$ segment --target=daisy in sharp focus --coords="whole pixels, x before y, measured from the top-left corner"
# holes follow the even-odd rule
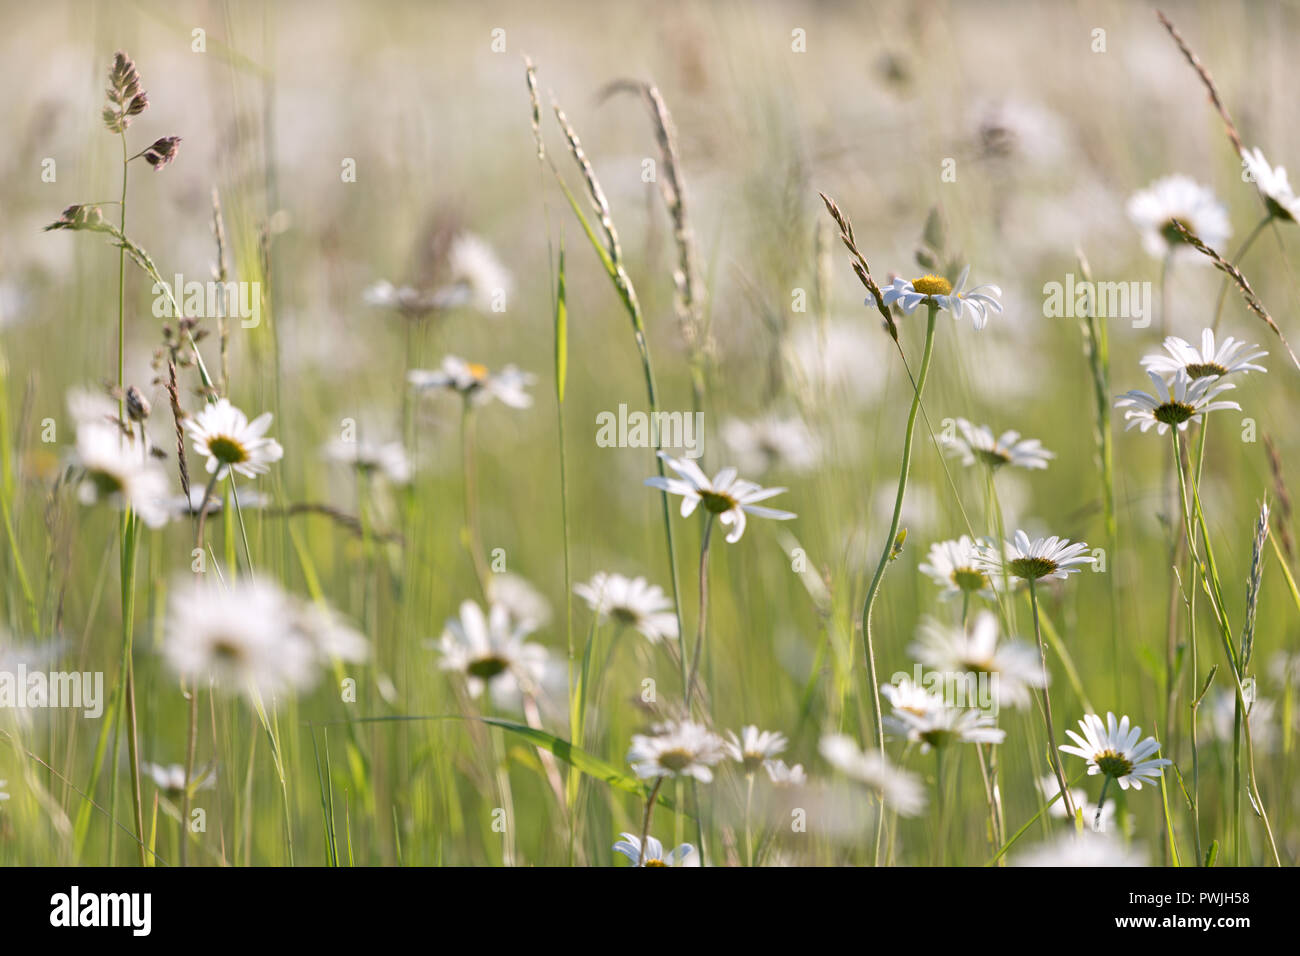
[[[975,617],[969,628],[944,626],[932,620],[922,622],[920,639],[907,651],[929,669],[951,674],[989,675],[992,691],[998,704],[1015,707],[1026,707],[1031,701],[1030,690],[1043,687],[1044,679],[1037,652],[1027,644],[1013,640],[999,641],[999,625],[994,614],[984,610]]]
[[[1080,757],[1088,761],[1088,775],[1102,775],[1117,782],[1124,791],[1132,787],[1139,791],[1144,783],[1156,784],[1164,767],[1173,762],[1169,759],[1152,757],[1159,749],[1159,744],[1152,736],[1140,741],[1141,728],[1131,727],[1127,715],[1118,721],[1113,713],[1108,712],[1105,723],[1096,714],[1089,714],[1078,722],[1083,735],[1067,729],[1067,734],[1076,745],[1060,745],[1059,750]]]
[[[540,644],[524,641],[530,630],[512,619],[504,606],[495,603],[486,615],[476,602],[468,599],[461,604],[459,618],[449,618],[436,648],[442,655],[441,669],[460,673],[465,679],[470,696],[477,699],[486,688],[492,694],[503,692],[508,695],[519,689],[537,688],[545,676],[546,650]]]
[[[1164,340],[1163,346],[1167,354],[1153,353],[1142,358],[1139,363],[1149,372],[1155,372],[1166,378],[1175,377],[1180,370],[1185,371],[1189,379],[1216,378],[1235,373],[1266,372],[1265,368],[1253,362],[1269,354],[1255,345],[1229,337],[1216,346],[1215,334],[1212,328],[1204,328],[1199,349],[1182,338],[1170,336]]]
[[[169,504],[171,492],[167,475],[157,460],[151,457],[138,441],[127,435],[118,426],[102,422],[82,422],[77,428],[74,458],[85,474],[78,489],[78,499],[88,506],[102,501],[118,508],[130,508],[149,528],[158,528],[165,524],[171,515]]]
[[[698,856],[691,844],[683,844],[665,854],[662,842],[652,836],[647,835],[643,857],[640,837],[634,834],[623,831],[622,839],[613,845],[613,850],[621,854],[631,861],[634,866],[653,867],[681,867],[698,866]]]
[[[1270,166],[1259,147],[1241,154],[1246,169],[1264,200],[1270,214],[1274,217],[1293,222],[1300,220],[1300,197],[1296,196],[1289,182],[1286,169],[1281,166],[1275,168]]]
[[[734,543],[742,536],[746,526],[746,514],[777,520],[788,520],[797,517],[794,513],[758,506],[757,503],[788,490],[782,487],[764,488],[754,482],[739,478],[737,469],[729,467],[718,472],[711,481],[692,460],[674,458],[660,450],[659,455],[681,478],[674,478],[654,476],[645,480],[645,485],[684,497],[680,514],[687,518],[701,502],[708,512],[717,516],[720,523],[732,529],[725,538],[728,543]]]
[[[1008,575],[1029,581],[1047,578],[1064,580],[1071,574],[1080,572],[1082,565],[1095,563],[1096,558],[1086,553],[1089,547],[1083,542],[1070,543],[1069,539],[1061,539],[1056,536],[1031,540],[1023,530],[1016,530],[1013,540],[1005,541],[1005,553],[1001,555],[995,547],[984,547],[981,551],[980,565],[992,576]]]
[[[726,749],[723,740],[703,726],[688,720],[667,722],[657,725],[650,735],[633,735],[627,758],[637,776],[643,779],[666,777],[693,777],[704,784],[712,781],[712,767],[726,757]]]
[[[633,627],[655,645],[664,639],[676,639],[678,635],[677,621],[673,605],[661,587],[649,584],[643,576],[631,579],[619,574],[599,572],[588,582],[575,585],[574,590],[601,619],[611,619],[619,625]]]
[[[1002,293],[999,286],[988,284],[963,291],[971,267],[965,266],[954,287],[945,277],[930,274],[910,281],[897,276],[881,293],[886,306],[899,302],[905,314],[911,315],[921,303],[933,303],[938,309],[951,312],[955,320],[960,320],[968,309],[975,329],[983,329],[987,323],[989,310],[1002,313],[1002,304],[998,301]],[[875,300],[867,299],[864,303],[874,309]]]
[[[1125,408],[1126,430],[1137,427],[1144,433],[1155,427],[1158,434],[1163,435],[1173,426],[1186,432],[1189,422],[1200,422],[1202,415],[1219,410],[1241,410],[1236,402],[1217,399],[1222,392],[1235,388],[1234,384],[1222,381],[1219,377],[1190,378],[1186,370],[1180,367],[1168,383],[1156,371],[1148,371],[1154,391],[1131,390],[1115,399],[1115,408]]]
[[[495,399],[510,407],[519,409],[531,407],[532,397],[525,389],[535,381],[534,376],[510,365],[494,373],[485,365],[466,361],[456,356],[447,355],[438,370],[412,369],[407,376],[409,384],[420,391],[447,390],[455,392],[472,405],[483,405]]]
[[[1018,432],[1010,430],[995,438],[992,429],[985,425],[975,425],[963,418],[957,418],[956,426],[960,434],[943,440],[953,454],[960,456],[963,464],[969,466],[980,462],[993,470],[1007,465],[1028,469],[1046,469],[1050,459],[1056,456],[1044,448],[1038,439],[1022,439]]]
[[[283,458],[283,449],[276,440],[264,436],[272,421],[272,413],[266,412],[250,422],[245,414],[223,397],[215,402],[206,405],[199,414],[186,420],[185,425],[193,440],[195,450],[206,459],[206,471],[221,480],[231,470],[250,478],[267,473],[271,464]]]
[[[786,750],[788,742],[784,734],[771,731],[760,731],[756,724],[743,727],[740,736],[731,731],[727,732],[727,740],[724,744],[728,756],[741,765],[746,773],[752,773]]]
[[[1200,185],[1187,176],[1174,175],[1160,179],[1130,198],[1127,209],[1130,218],[1140,231],[1143,247],[1152,256],[1163,259],[1171,255],[1189,261],[1206,261],[1182,237],[1174,223],[1179,223],[1209,246],[1217,249],[1232,233],[1227,211],[1209,188]]]
[[[926,795],[924,787],[916,775],[895,767],[876,750],[864,752],[853,738],[838,733],[821,738],[819,748],[822,755],[832,766],[848,777],[869,787],[892,809],[903,816],[916,816],[923,812],[926,804]]]
[[[926,560],[917,569],[929,577],[942,589],[940,599],[949,599],[964,595],[976,594],[991,599],[994,595],[994,584],[980,565],[980,544],[967,535],[963,535],[958,539],[936,542],[931,545]]]

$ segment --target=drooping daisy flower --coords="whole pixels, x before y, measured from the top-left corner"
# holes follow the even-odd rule
[[[1129,718],[1125,716],[1117,722],[1114,713],[1108,712],[1105,723],[1096,714],[1089,714],[1078,722],[1083,734],[1068,730],[1067,734],[1076,745],[1059,745],[1061,751],[1083,758],[1088,761],[1088,775],[1103,775],[1118,782],[1124,791],[1131,787],[1139,791],[1144,782],[1155,784],[1164,768],[1171,760],[1151,756],[1159,751],[1159,743],[1152,736],[1140,741],[1141,728],[1130,726]]]
[[[1005,738],[1005,731],[995,726],[995,717],[970,707],[961,708],[949,706],[940,702],[940,706],[919,714],[912,710],[895,708],[892,715],[883,719],[886,729],[893,735],[919,744],[922,753],[954,743],[976,743],[1001,744]]]
[[[932,620],[923,621],[920,639],[909,648],[909,653],[927,667],[944,673],[977,676],[987,675],[993,694],[1000,705],[1023,707],[1031,703],[1030,689],[1044,686],[1044,677],[1036,651],[1028,645],[1014,640],[999,641],[997,619],[990,611],[981,611],[969,628],[944,626]]]
[[[1086,553],[1088,546],[1083,542],[1070,543],[1069,539],[1061,539],[1056,536],[1031,540],[1023,530],[1016,530],[1013,540],[1005,541],[1005,556],[992,546],[982,548],[980,558],[982,567],[992,577],[999,577],[1005,574],[1028,581],[1044,578],[1066,579],[1069,575],[1081,571],[1081,565],[1095,563],[1096,558]]]
[[[635,834],[622,832],[622,839],[613,845],[613,850],[628,858],[634,866],[655,867],[684,867],[698,864],[698,858],[692,845],[684,843],[665,855],[662,842],[652,836],[647,835],[645,849],[643,858],[640,838]]]
[[[1089,829],[1076,831],[1072,826],[1050,841],[1012,857],[1012,865],[1019,867],[1056,867],[1065,868],[1088,867],[1143,867],[1147,865],[1146,854],[1139,848],[1132,847],[1119,838],[1106,832],[1099,832]]]
[[[786,749],[788,742],[784,734],[771,731],[760,731],[756,725],[743,726],[740,737],[731,731],[726,732],[728,739],[724,744],[728,757],[742,765],[746,773],[754,772],[770,760],[775,758]]]
[[[1038,439],[1021,439],[1019,432],[1010,430],[995,438],[993,431],[986,425],[975,425],[963,418],[958,418],[955,423],[960,434],[944,439],[950,451],[961,458],[963,464],[969,466],[981,463],[994,470],[1008,464],[1027,469],[1046,469],[1049,460],[1056,456],[1044,448]]]
[[[525,389],[535,381],[535,376],[508,365],[496,373],[479,363],[468,362],[456,356],[449,355],[444,357],[439,370],[413,369],[408,374],[408,382],[419,391],[440,389],[451,390],[473,405],[482,405],[495,399],[510,407],[523,409],[531,406],[532,398]]]
[[[987,598],[993,598],[994,583],[979,564],[980,545],[967,535],[962,535],[959,539],[936,542],[929,549],[927,561],[920,564],[918,569],[943,589],[940,595],[941,599],[949,599],[966,594],[978,594]]]
[[[1140,231],[1143,247],[1152,256],[1162,259],[1170,255],[1190,261],[1207,261],[1183,239],[1174,223],[1180,224],[1213,248],[1219,248],[1232,232],[1226,209],[1217,200],[1212,190],[1183,175],[1172,175],[1156,181],[1130,198],[1127,209],[1130,218]]]
[[[137,440],[123,433],[119,427],[102,422],[84,422],[78,425],[74,456],[77,463],[86,472],[78,490],[78,500],[87,505],[104,502],[118,508],[128,508],[135,512],[148,527],[159,528],[171,517],[168,505],[170,490],[167,475],[156,459],[152,458]]]
[[[807,775],[801,763],[789,766],[781,759],[766,760],[763,765],[767,772],[771,783],[777,787],[791,787],[802,786],[807,783]]]
[[[1156,371],[1147,371],[1153,386],[1152,393],[1134,389],[1115,399],[1115,408],[1125,408],[1126,430],[1137,427],[1144,433],[1155,427],[1158,434],[1165,435],[1172,425],[1185,432],[1189,422],[1199,422],[1204,414],[1219,410],[1241,410],[1236,402],[1216,398],[1223,392],[1235,388],[1234,384],[1215,377],[1191,379],[1185,369],[1179,368],[1167,383]]]
[[[1141,365],[1149,372],[1156,372],[1163,376],[1174,378],[1182,369],[1190,379],[1215,378],[1238,372],[1245,373],[1252,371],[1265,372],[1264,367],[1252,363],[1268,353],[1254,345],[1228,336],[1216,349],[1214,329],[1205,328],[1202,333],[1201,346],[1199,350],[1189,342],[1179,337],[1168,336],[1162,345],[1168,354],[1153,353],[1142,358]]]
[[[1259,147],[1252,150],[1243,152],[1242,157],[1246,168],[1272,215],[1287,221],[1295,222],[1300,219],[1300,197],[1296,196],[1289,182],[1286,170],[1282,165],[1275,168],[1270,166]]]
[[[917,816],[923,812],[926,802],[926,791],[919,779],[912,773],[895,767],[877,751],[864,752],[852,738],[840,733],[822,737],[819,747],[821,754],[830,764],[850,778],[868,786],[891,808],[903,816]]]
[[[730,419],[723,424],[721,437],[739,468],[747,473],[760,474],[774,468],[784,468],[794,472],[806,471],[816,466],[820,453],[820,445],[805,423],[797,417],[779,417],[770,415],[750,421]]]
[[[477,699],[487,687],[491,693],[511,694],[517,689],[537,688],[545,676],[546,650],[541,645],[524,640],[530,630],[511,620],[505,607],[498,604],[492,606],[486,616],[477,602],[468,599],[461,604],[458,618],[449,618],[436,649],[442,654],[441,669],[460,673],[465,679],[470,696]]]
[[[660,450],[659,455],[681,478],[672,478],[655,476],[645,480],[646,485],[684,497],[680,512],[684,518],[689,516],[702,501],[708,513],[718,516],[719,523],[732,528],[726,539],[728,543],[733,543],[742,537],[746,524],[746,513],[776,520],[788,520],[797,517],[794,513],[758,506],[757,502],[770,498],[785,491],[783,487],[765,489],[754,482],[738,478],[737,469],[729,467],[719,471],[711,481],[695,463],[688,459],[677,459]]]
[[[396,486],[410,483],[413,469],[403,444],[395,441],[379,442],[366,439],[349,441],[337,437],[325,445],[323,452],[328,460],[354,468],[365,476],[381,476]]]
[[[1087,792],[1081,788],[1072,788],[1069,792],[1074,806],[1083,809],[1083,817],[1086,824],[1104,831],[1108,830],[1115,817],[1116,809],[1114,801],[1108,798],[1102,808],[1099,826],[1097,822],[1097,806],[1089,803]],[[1054,775],[1048,774],[1037,779],[1036,783],[1044,802],[1057,798],[1048,809],[1049,815],[1056,818],[1073,822],[1073,818],[1064,801],[1059,799],[1060,789],[1059,783]]]
[[[283,449],[276,440],[264,436],[272,421],[272,413],[266,412],[250,422],[245,414],[224,397],[208,405],[197,415],[186,420],[185,425],[193,440],[195,450],[207,459],[206,469],[209,474],[217,473],[218,479],[225,477],[231,470],[250,478],[269,472],[270,464],[283,458]]]
[[[663,777],[692,777],[704,783],[712,781],[712,767],[726,757],[725,745],[721,738],[701,725],[688,720],[665,722],[654,727],[651,735],[633,735],[627,758],[637,776],[643,779]]]
[[[678,635],[677,622],[672,603],[661,588],[650,584],[642,577],[631,579],[619,574],[599,572],[588,582],[575,585],[574,590],[602,620],[611,619],[621,626],[633,627],[655,645],[664,639],[676,639]]]
[[[886,307],[896,301],[900,302],[904,312],[910,316],[921,303],[932,303],[940,309],[951,312],[955,320],[960,320],[968,309],[974,326],[977,330],[985,328],[990,310],[1001,314],[1002,306],[998,300],[1002,293],[999,286],[988,284],[963,291],[971,267],[967,266],[962,270],[955,286],[942,276],[926,275],[910,281],[897,276],[882,292]],[[874,309],[875,301],[869,298],[865,304]]]

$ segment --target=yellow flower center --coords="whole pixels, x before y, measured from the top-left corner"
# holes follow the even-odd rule
[[[913,289],[918,293],[929,296],[940,295],[949,295],[952,290],[951,283],[944,277],[928,274],[912,281]]]
[[[241,443],[230,437],[221,435],[217,435],[208,440],[208,450],[221,464],[231,464],[242,463],[248,459],[248,452]]]
[[[701,491],[700,495],[702,502],[707,510],[714,514],[721,514],[736,507],[737,501],[730,496],[713,491]]]
[[[488,368],[484,364],[471,362],[466,364],[467,369],[474,378],[478,380],[483,380],[488,376],[489,372]]]

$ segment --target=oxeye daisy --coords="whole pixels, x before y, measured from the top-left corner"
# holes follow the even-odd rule
[[[963,418],[957,418],[955,424],[959,434],[944,439],[952,454],[960,457],[964,465],[970,466],[979,463],[993,469],[1008,465],[1028,469],[1046,469],[1049,461],[1056,456],[1044,448],[1038,439],[1022,439],[1017,431],[1008,430],[995,438],[992,429],[985,425],[975,425]]]
[[[85,473],[78,490],[78,500],[87,505],[104,502],[119,508],[128,508],[135,512],[148,527],[157,528],[166,523],[171,514],[169,506],[170,490],[166,474],[156,460],[149,456],[139,441],[123,433],[119,427],[102,422],[84,422],[78,426],[74,457]]]
[[[803,421],[796,417],[767,416],[750,421],[731,419],[725,422],[721,430],[721,437],[740,469],[748,473],[761,474],[773,468],[800,472],[807,471],[817,464],[820,452],[818,441]]]
[[[1192,261],[1206,261],[1182,237],[1175,224],[1180,224],[1213,248],[1219,248],[1232,232],[1226,209],[1217,200],[1212,190],[1183,175],[1174,175],[1160,179],[1130,198],[1127,209],[1130,218],[1140,231],[1143,247],[1152,256],[1162,259],[1172,255]]]
[[[896,711],[906,711],[920,717],[943,708],[944,704],[941,698],[922,686],[917,684],[907,677],[902,677],[895,682],[881,686],[881,692]]]
[[[918,569],[932,579],[942,589],[940,597],[946,599],[964,595],[977,594],[992,599],[994,584],[980,564],[980,544],[966,534],[957,539],[932,543],[928,552],[927,561],[920,564]]]
[[[753,773],[767,762],[782,753],[787,747],[787,738],[779,732],[767,731],[760,731],[756,725],[743,726],[740,737],[731,731],[726,732],[728,739],[724,744],[728,757],[741,764],[746,773]]]
[[[365,476],[380,476],[395,485],[405,485],[410,482],[413,469],[403,444],[395,441],[378,442],[365,439],[349,441],[337,437],[327,443],[323,450],[325,457],[331,461],[352,467]]]
[[[1147,865],[1146,855],[1141,849],[1132,847],[1116,836],[1088,829],[1076,831],[1072,826],[1050,841],[1032,848],[1012,858],[1012,865],[1019,867],[1054,867],[1066,868],[1089,867],[1143,867]]]
[[[802,786],[807,783],[807,775],[801,763],[789,766],[782,759],[772,759],[764,762],[764,767],[773,786],[782,787]]]
[[[986,327],[989,309],[1001,314],[1003,305],[998,301],[1002,293],[998,286],[989,284],[979,286],[966,291],[965,284],[971,268],[967,265],[962,271],[955,285],[942,276],[929,274],[910,281],[896,276],[889,286],[881,291],[886,306],[899,302],[904,312],[910,316],[921,303],[933,304],[938,309],[951,312],[955,320],[960,320],[968,309],[974,326],[977,330]],[[875,300],[869,299],[865,303],[870,307],[875,308]]]
[[[1141,728],[1131,727],[1127,715],[1117,721],[1114,713],[1108,712],[1105,722],[1096,714],[1088,714],[1078,722],[1083,735],[1070,730],[1065,731],[1076,745],[1060,745],[1059,750],[1080,757],[1088,761],[1088,775],[1103,775],[1109,780],[1115,780],[1124,791],[1131,787],[1139,791],[1144,783],[1156,784],[1164,766],[1171,764],[1171,760],[1151,756],[1159,751],[1159,744],[1152,736],[1141,740]]]
[[[232,470],[251,479],[269,471],[269,465],[283,458],[283,449],[276,440],[264,436],[272,421],[272,413],[266,412],[250,422],[245,414],[225,398],[209,404],[196,416],[186,420],[185,425],[193,440],[195,450],[207,459],[206,470],[220,479]]]
[[[919,744],[922,753],[954,743],[974,743],[1001,744],[1005,738],[1005,731],[995,726],[995,718],[976,709],[947,706],[940,701],[939,706],[922,713],[896,707],[892,715],[884,718],[886,729],[893,735]]]
[[[414,369],[407,373],[408,382],[416,389],[422,391],[443,389],[455,392],[472,405],[482,405],[495,399],[510,407],[523,409],[531,406],[532,398],[525,389],[535,381],[534,376],[509,365],[495,373],[483,364],[466,361],[456,356],[447,355],[438,370]]]
[[[611,619],[619,625],[633,627],[655,645],[664,639],[676,639],[678,635],[677,622],[672,603],[661,588],[650,584],[642,577],[631,579],[619,574],[599,572],[588,582],[575,585],[574,590],[601,619]]]
[[[1066,579],[1069,575],[1080,571],[1082,565],[1095,563],[1096,559],[1087,553],[1088,547],[1084,542],[1070,543],[1069,539],[1061,539],[1056,536],[1031,540],[1023,530],[1016,530],[1012,540],[1005,541],[1005,552],[1001,555],[995,547],[989,546],[981,549],[981,566],[992,576],[1000,576],[1004,573],[1029,582],[1045,578]]]
[[[1097,812],[1097,806],[1090,805],[1086,791],[1081,788],[1070,788],[1070,794],[1075,806],[1084,809],[1084,819],[1097,830],[1104,831],[1109,830],[1109,824],[1114,820],[1116,809],[1114,801],[1108,800],[1101,806],[1100,816]],[[1058,782],[1054,775],[1048,774],[1037,779],[1036,783],[1039,791],[1045,802],[1057,797],[1060,791]],[[1068,810],[1063,800],[1056,799],[1047,810],[1050,816],[1073,823],[1074,817]]]
[[[641,840],[637,835],[623,831],[622,839],[613,845],[613,850],[621,854],[631,861],[634,866],[651,867],[681,867],[698,865],[698,857],[693,846],[689,844],[682,844],[666,854],[661,841],[647,834],[643,855]]]
[[[797,517],[794,513],[758,506],[757,502],[765,500],[785,491],[784,487],[764,488],[754,482],[739,478],[737,469],[729,467],[718,472],[711,481],[692,460],[674,458],[660,450],[659,455],[681,478],[672,478],[655,476],[645,480],[646,485],[683,497],[681,516],[688,517],[701,502],[709,513],[718,517],[719,523],[732,528],[726,537],[727,543],[734,543],[742,536],[746,526],[746,514],[777,520],[788,520]]]
[[[637,776],[643,779],[667,777],[692,777],[704,783],[712,781],[712,768],[726,756],[725,745],[721,738],[701,725],[688,720],[665,722],[654,727],[651,735],[633,735],[627,758]]]
[[[1263,199],[1271,216],[1293,222],[1300,220],[1300,197],[1296,196],[1289,182],[1286,169],[1281,166],[1275,168],[1270,166],[1259,147],[1252,150],[1243,152],[1242,157],[1246,168]]]
[[[164,765],[148,762],[141,762],[141,770],[153,780],[158,789],[170,794],[181,794],[186,788],[186,772],[184,767],[178,764]],[[216,781],[215,772],[209,770],[190,782],[190,789],[194,791],[214,788]]]
[[[882,755],[875,751],[864,752],[853,738],[834,733],[821,738],[819,749],[825,760],[846,776],[867,786],[895,811],[904,816],[916,816],[923,812],[926,804],[925,789],[917,776],[894,766]]]
[[[492,695],[500,692],[508,696],[518,689],[535,689],[545,677],[546,652],[542,645],[524,641],[529,631],[524,625],[513,621],[503,605],[493,604],[486,615],[476,602],[468,599],[461,604],[459,617],[447,619],[444,631],[436,647],[442,656],[441,669],[463,675],[470,696],[477,699],[487,688]]]
[[[1044,679],[1034,649],[1025,643],[1014,641],[999,641],[997,618],[988,610],[977,615],[969,628],[944,626],[933,620],[922,622],[920,639],[909,648],[909,653],[923,664],[936,671],[959,674],[987,675],[998,704],[1016,707],[1028,706],[1030,700],[1030,688],[1042,687]]]
[[[1191,379],[1185,369],[1179,368],[1168,383],[1156,371],[1147,371],[1154,387],[1151,393],[1133,389],[1114,400],[1115,408],[1125,408],[1126,430],[1137,426],[1144,433],[1155,427],[1158,434],[1163,435],[1173,426],[1185,432],[1189,422],[1199,422],[1204,414],[1219,410],[1241,410],[1236,402],[1218,399],[1219,395],[1236,386],[1217,377]]]
[[[1141,364],[1149,373],[1153,371],[1168,377],[1175,377],[1180,370],[1185,371],[1189,379],[1216,378],[1239,372],[1246,373],[1252,371],[1267,372],[1262,366],[1253,363],[1269,353],[1255,345],[1228,336],[1216,347],[1214,329],[1206,328],[1202,333],[1200,350],[1182,338],[1170,336],[1164,340],[1163,346],[1167,354],[1154,353],[1141,358]]]

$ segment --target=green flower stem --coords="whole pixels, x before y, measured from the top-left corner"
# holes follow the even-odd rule
[[[1048,670],[1046,660],[1045,645],[1042,634],[1035,579],[1029,579],[1028,583],[1034,623],[1035,636],[1039,651],[1044,683],[1041,692],[1049,760],[1060,790],[1061,796],[1068,814],[1071,818],[1075,818],[1075,810],[1055,744],[1054,729],[1048,684]]]

